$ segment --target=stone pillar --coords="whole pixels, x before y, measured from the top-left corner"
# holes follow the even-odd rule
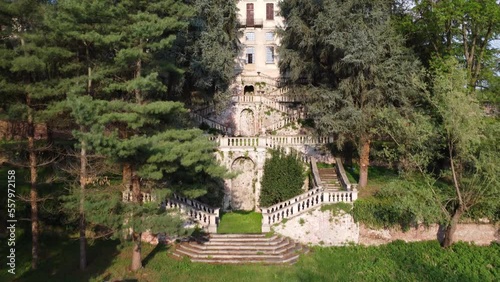
[[[354,202],[357,198],[358,191],[356,190],[354,190],[350,193],[352,193],[352,201]]]
[[[208,226],[208,232],[211,233],[217,233],[217,229],[216,216],[214,215],[210,215],[210,222]]]
[[[263,214],[262,221],[262,225],[261,230],[262,228],[261,232],[263,233],[267,233],[271,231],[271,227],[269,223],[268,225],[268,219],[267,221],[266,215]]]

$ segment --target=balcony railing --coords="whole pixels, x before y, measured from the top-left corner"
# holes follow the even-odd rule
[[[263,19],[261,18],[243,18],[239,20],[239,26],[242,27],[262,27],[263,25]]]

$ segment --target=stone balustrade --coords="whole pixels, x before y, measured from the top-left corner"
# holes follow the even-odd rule
[[[241,77],[241,82],[245,84],[251,84],[260,83],[264,82],[265,84],[270,86],[277,87],[279,86],[279,79],[278,79],[263,75],[256,75],[258,76],[252,75],[246,75]]]
[[[193,220],[200,224],[202,228],[211,233],[217,233],[217,226],[219,218],[219,208],[212,208],[205,205],[199,202],[183,197],[174,194],[174,197],[166,199],[164,205],[166,209],[178,209],[182,214],[186,215]]]
[[[170,199],[178,202],[192,207],[196,209],[210,214],[215,214],[218,218],[219,216],[219,212],[220,208],[214,208],[195,200],[175,194],[173,194],[173,195]]]
[[[272,131],[277,130],[286,126],[297,121],[299,116],[293,115],[292,116],[286,117],[270,125],[266,126],[265,127],[266,130],[270,130]]]
[[[313,181],[313,185],[314,187],[318,187],[321,186],[322,181],[321,180],[319,172],[317,167],[317,163],[315,158],[311,158],[311,168]]]
[[[204,117],[198,114],[192,112],[190,115],[193,120],[199,124],[205,123],[206,124],[210,127],[218,130],[225,133],[225,134],[230,135],[232,134],[232,129],[217,122]]]
[[[252,137],[231,137],[217,136],[216,139],[217,144],[221,147],[266,147],[271,148],[288,147],[308,145],[325,144],[330,143],[334,141],[332,137],[316,137],[305,135],[291,135],[287,136],[274,136]]]
[[[236,95],[232,96],[231,101],[239,103],[260,103],[270,108],[281,112],[287,114],[293,114],[293,110],[279,102],[269,99],[264,96],[256,95]]]
[[[194,113],[199,115],[205,117],[214,112],[215,112],[215,107],[212,105],[208,105],[208,106],[194,110]]]
[[[186,215],[193,220],[197,222],[205,229],[209,232],[216,233],[220,210],[219,208],[214,208],[192,199],[191,199],[174,194],[171,198],[167,198],[161,205],[167,209],[178,209],[182,214]],[[131,190],[122,191],[122,200],[125,202],[133,202],[133,194]],[[141,192],[143,202],[151,202],[157,200],[150,192]]]
[[[125,202],[133,202],[133,192],[130,190],[124,190],[126,191],[122,191],[122,201]],[[142,201],[145,202],[151,202],[156,200],[155,196],[148,192],[141,192]]]
[[[337,174],[339,177],[340,182],[343,188],[348,191],[357,191],[357,184],[351,184],[348,178],[340,158],[335,158],[336,166],[335,165]]]
[[[294,217],[307,211],[325,204],[340,203],[338,202],[353,203],[357,198],[357,190],[353,189],[353,190],[329,192],[325,191],[320,185],[321,181],[315,159],[311,158],[310,160],[313,177],[313,182],[314,188],[302,194],[290,199],[268,207],[261,207],[263,219],[262,220],[262,232],[270,232],[271,225],[279,223],[288,218]],[[341,161],[337,160],[337,168]]]

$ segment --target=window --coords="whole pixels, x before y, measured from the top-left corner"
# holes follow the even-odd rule
[[[266,63],[269,64],[273,64],[274,62],[274,47],[268,46],[266,48]]]
[[[247,26],[254,26],[254,7],[253,3],[250,3],[246,5],[247,10],[246,13],[246,22]]]
[[[247,47],[246,50],[246,64],[254,64],[255,60],[254,49],[254,47]]]
[[[266,41],[274,41],[274,33],[272,32],[266,32],[265,37]]]
[[[253,32],[247,32],[246,35],[246,41],[255,41],[255,33]]]
[[[266,20],[274,20],[274,4],[272,3],[267,3],[266,6]]]

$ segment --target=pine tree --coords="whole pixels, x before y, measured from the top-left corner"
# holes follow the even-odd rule
[[[110,1],[86,1],[63,0],[47,7],[48,13],[44,20],[51,40],[61,48],[67,50],[71,55],[66,62],[58,62],[65,73],[65,79],[61,80],[59,84],[61,91],[75,95],[97,96],[102,95],[101,91],[106,82],[104,76],[112,62],[108,55],[112,45],[120,40],[119,29],[112,25],[111,19],[115,17],[116,9]],[[85,195],[85,191],[89,177],[88,170],[88,160],[87,156],[90,153],[84,139],[78,145],[80,153],[79,158],[80,167],[78,175],[80,188],[79,195],[79,219],[80,245],[80,269],[84,270],[86,266],[86,244]],[[79,127],[77,131],[82,132],[88,131],[90,117],[84,116],[89,113],[81,113],[73,111],[70,113]],[[56,115],[61,116],[61,112],[64,108],[64,100],[59,100],[52,104],[51,108]],[[66,120],[70,119],[70,115],[65,115]]]
[[[213,161],[214,144],[208,141],[199,130],[185,128],[188,126],[186,111],[181,103],[165,101],[170,98],[167,92],[171,72],[180,72],[172,58],[172,47],[178,32],[187,27],[187,20],[192,14],[190,7],[178,1],[164,0],[145,3],[134,1],[122,1],[116,5],[116,16],[112,24],[120,29],[121,40],[112,44],[112,64],[105,76],[107,80],[98,95],[102,99],[93,99],[89,97],[73,97],[69,104],[74,112],[89,112],[82,115],[88,117],[90,129],[76,133],[80,141],[85,143],[89,149],[106,156],[111,160],[123,166],[123,178],[124,186],[132,191],[133,199],[126,209],[125,222],[133,229],[132,236],[134,243],[131,269],[136,270],[141,267],[141,246],[140,237],[146,226],[153,228],[150,222],[157,222],[151,219],[151,212],[156,211],[142,201],[143,186],[147,184],[157,188],[162,181],[175,179],[178,171],[195,175],[223,176],[225,171]]]
[[[235,1],[227,1],[193,0],[193,5],[195,12],[194,16],[190,19],[188,29],[180,34],[174,48],[178,64],[184,68],[186,72],[179,79],[179,90],[188,93],[195,91],[201,92],[207,101],[214,98],[223,100],[225,94],[228,94],[228,88],[234,75],[234,62],[239,51],[239,46],[237,20],[237,9]],[[190,103],[197,102],[191,100],[191,95],[183,99]]]
[[[421,92],[419,63],[403,45],[402,38],[396,34],[390,18],[389,7],[386,1],[349,0],[351,1],[286,1],[281,3],[281,9],[287,25],[280,33],[282,37],[282,44],[279,50],[282,70],[290,75],[291,82],[299,86],[302,78],[306,78],[309,83],[301,91],[308,93],[307,107],[320,133],[337,135],[339,147],[350,140],[357,145],[360,162],[360,187],[367,186],[371,142],[378,137],[378,114],[391,108],[400,113],[411,111],[412,102],[418,100]]]
[[[27,152],[30,174],[30,194],[32,245],[32,261],[31,265],[33,269],[37,269],[39,250],[39,210],[38,205],[40,200],[38,196],[38,167],[45,163],[40,157],[41,147],[48,148],[47,145],[39,146],[41,142],[36,141],[35,130],[35,124],[47,121],[46,105],[59,97],[60,93],[56,87],[60,78],[59,62],[66,59],[69,55],[65,50],[52,45],[47,39],[43,24],[44,9],[40,1],[23,0],[21,1],[1,2],[0,7],[2,13],[0,27],[0,92],[3,96],[2,105],[10,120],[24,122],[27,126],[27,134],[26,143],[20,143]]]

